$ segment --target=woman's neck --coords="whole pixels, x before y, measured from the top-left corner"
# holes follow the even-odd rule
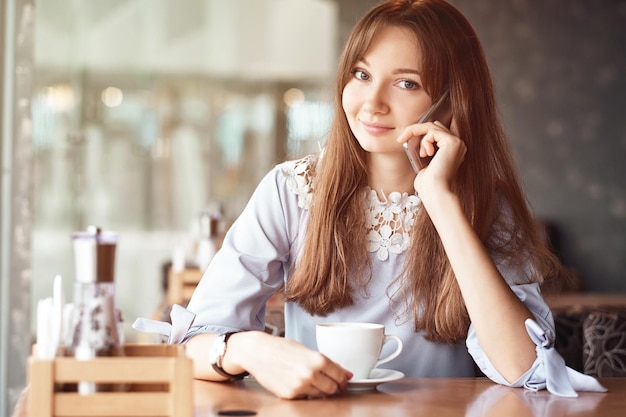
[[[369,154],[368,159],[368,185],[379,194],[382,192],[386,195],[394,191],[412,193],[414,192],[414,185],[415,174],[407,158],[402,154]]]

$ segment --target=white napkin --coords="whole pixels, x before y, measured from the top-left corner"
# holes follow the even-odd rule
[[[53,302],[51,297],[49,297],[38,301],[37,306],[37,334],[36,339],[37,343],[36,354],[39,359],[50,360],[55,357],[55,350],[52,339],[53,339],[52,334],[51,318],[53,309]]]
[[[62,279],[60,275],[54,277],[52,296],[38,301],[37,308],[37,345],[36,354],[38,358],[43,359],[50,360],[57,356],[65,344],[62,338],[63,330],[63,321],[64,299],[62,289]]]

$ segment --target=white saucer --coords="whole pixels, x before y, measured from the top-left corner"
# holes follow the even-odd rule
[[[405,376],[402,372],[388,369],[376,368],[371,371],[369,378],[358,380],[350,380],[348,383],[348,391],[358,391],[373,390],[377,385],[401,379]]]

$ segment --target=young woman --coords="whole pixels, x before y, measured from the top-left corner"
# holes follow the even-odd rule
[[[412,377],[474,377],[476,365],[497,383],[538,388],[551,387],[551,368],[566,368],[550,348],[554,332],[552,316],[538,289],[542,279],[557,276],[560,266],[538,232],[520,187],[509,149],[498,118],[489,71],[477,36],[465,18],[444,0],[397,0],[384,2],[365,15],[353,29],[341,58],[335,88],[335,117],[323,152],[279,165],[262,180],[244,211],[229,231],[187,307],[197,317],[186,337],[188,355],[194,359],[195,377],[219,381],[251,374],[266,388],[282,398],[329,395],[345,389],[352,374],[316,351],[315,324],[324,321],[357,321],[383,323],[388,333],[400,336],[405,344],[402,354],[387,365]],[[265,302],[279,290],[285,293],[286,338],[263,333]],[[449,127],[437,122],[415,123],[444,89],[449,87],[453,119]],[[435,154],[430,164],[415,175],[403,148],[403,142],[425,134],[420,150],[422,156]],[[568,384],[560,393],[572,394],[572,386]],[[574,388],[586,388],[573,381]]]

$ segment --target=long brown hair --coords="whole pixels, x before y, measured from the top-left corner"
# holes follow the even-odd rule
[[[414,33],[421,49],[422,61],[421,81],[430,97],[437,97],[445,86],[449,86],[453,111],[459,134],[467,146],[465,161],[460,167],[454,187],[467,217],[476,233],[491,253],[516,263],[531,262],[536,272],[535,280],[556,274],[561,266],[540,235],[523,194],[508,144],[497,113],[492,82],[484,54],[475,32],[463,15],[443,0],[395,0],[384,2],[370,10],[352,30],[340,60],[335,87],[335,115],[323,155],[315,168],[312,200],[304,245],[300,257],[286,288],[287,299],[298,303],[311,314],[324,315],[353,303],[352,294],[371,279],[364,213],[364,189],[367,184],[366,153],[353,136],[342,108],[341,99],[343,89],[352,76],[353,67],[364,55],[375,36],[387,27],[403,27]],[[404,300],[403,308],[413,318],[416,331],[423,330],[428,340],[455,343],[466,337],[469,319],[461,293],[439,237],[426,211],[419,210],[411,235],[411,245],[399,286],[401,294],[389,294],[391,298]],[[496,223],[502,207],[507,207],[509,221]],[[494,239],[494,226],[498,232]]]

